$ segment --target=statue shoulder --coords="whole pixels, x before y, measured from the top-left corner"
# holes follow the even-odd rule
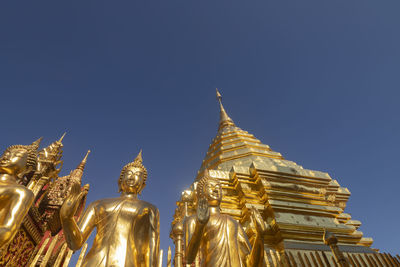
[[[237,221],[239,220],[237,220],[231,216],[227,214],[221,214],[221,216],[225,217],[227,222],[229,222],[230,223],[241,227],[241,224]]]
[[[13,185],[4,185],[0,186],[0,195],[9,197],[10,198],[17,202],[21,202],[29,206],[33,203],[35,197],[33,192],[29,189],[22,185],[17,184]]]
[[[101,200],[96,200],[92,202],[87,206],[86,210],[94,209],[93,210],[95,211],[102,207],[105,208],[107,205],[105,201],[106,200],[108,199],[99,199]]]
[[[34,194],[31,190],[26,187],[22,185],[18,185],[14,187],[11,187],[11,191],[15,192],[15,194],[24,199],[33,200],[34,198]]]
[[[116,198],[109,198],[99,199],[94,201],[89,205],[92,205],[96,207],[106,207],[110,205],[113,206],[117,204],[118,204],[123,201],[123,198],[119,197],[114,197]]]

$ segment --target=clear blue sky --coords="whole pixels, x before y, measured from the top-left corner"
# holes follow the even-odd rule
[[[400,54],[400,2],[396,0],[311,1],[244,0],[162,1],[127,0],[105,1],[8,1],[0,2],[0,83],[2,115],[0,137],[1,150],[14,143],[26,144],[43,135],[45,146],[66,131],[63,175],[77,165],[88,149],[92,149],[83,180],[91,185],[88,200],[117,196],[117,180],[122,166],[131,161],[142,147],[145,166],[149,169],[148,183],[141,198],[158,206],[161,216],[161,247],[165,250],[172,243],[168,236],[175,204],[182,190],[192,182],[211,140],[216,135],[219,112],[215,96],[215,87],[221,88],[225,107],[237,125],[253,134],[276,151],[306,168],[325,171],[352,192],[346,211],[362,223],[360,230],[375,240],[373,247],[392,253],[399,253],[399,174],[400,126],[399,122]]]

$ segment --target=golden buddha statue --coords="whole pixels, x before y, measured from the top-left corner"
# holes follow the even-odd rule
[[[199,181],[196,188],[198,200],[197,210],[196,214],[189,217],[185,220],[185,252],[186,264],[191,264],[195,259],[198,252],[200,252],[201,258],[201,266],[213,267],[217,266],[224,267],[248,267],[263,266],[264,253],[263,236],[266,230],[260,214],[256,211],[252,210],[252,219],[255,224],[257,229],[252,247],[250,244],[248,238],[240,224],[230,216],[225,214],[220,214],[220,203],[222,199],[222,188],[219,180],[212,178],[206,169],[203,176]]]
[[[149,203],[138,199],[138,196],[144,187],[147,176],[147,171],[142,162],[141,151],[134,161],[124,166],[122,170],[118,181],[119,189],[122,193],[120,197],[99,200],[91,203],[85,211],[78,225],[75,220],[74,215],[79,205],[81,199],[85,193],[81,192],[78,184],[74,184],[70,194],[61,208],[60,215],[65,237],[68,245],[73,250],[77,250],[82,246],[96,226],[97,232],[92,247],[83,260],[82,267],[95,266],[116,266],[125,266],[136,267],[140,266],[151,267],[157,267],[159,247],[159,213],[157,208]]]
[[[0,248],[1,248],[11,241],[17,232],[24,218],[28,212],[34,200],[34,195],[31,190],[20,184],[25,179],[29,180],[36,169],[38,152],[37,152],[41,139],[39,139],[30,145],[14,145],[7,148],[0,159]]]

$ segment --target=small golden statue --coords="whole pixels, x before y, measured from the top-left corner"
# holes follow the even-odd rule
[[[34,194],[22,184],[24,179],[29,180],[36,169],[38,152],[37,152],[41,139],[39,139],[30,145],[14,145],[7,148],[0,159],[0,243],[0,248],[1,248],[11,241],[17,232],[25,216],[28,212],[34,200]]]
[[[141,151],[134,161],[124,166],[122,170],[118,181],[119,189],[122,193],[120,197],[100,200],[91,203],[85,211],[79,224],[75,221],[74,216],[81,199],[85,193],[80,192],[80,188],[78,184],[74,184],[70,194],[62,206],[60,214],[62,225],[68,246],[73,250],[79,249],[84,243],[94,228],[98,229],[92,247],[84,259],[82,266],[129,266],[136,267],[140,266],[153,267],[157,267],[159,247],[159,213],[157,208],[151,204],[138,199],[137,195],[141,192],[144,187],[147,176],[147,171],[142,162]]]
[[[199,181],[197,185],[197,196],[199,201],[196,214],[187,218],[185,222],[185,252],[186,264],[191,264],[195,259],[198,252],[200,252],[201,258],[201,266],[205,266],[209,267],[213,266],[248,267],[263,266],[264,253],[263,236],[266,230],[260,214],[256,210],[252,209],[252,219],[255,224],[257,229],[252,248],[244,231],[240,224],[234,219],[228,215],[220,213],[220,203],[222,199],[222,188],[219,180],[212,178],[206,169],[203,176]]]

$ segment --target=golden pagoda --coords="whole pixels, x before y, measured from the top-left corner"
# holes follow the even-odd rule
[[[186,218],[196,213],[197,201],[195,191],[199,177],[207,169],[212,177],[219,180],[222,185],[221,213],[228,214],[237,220],[242,226],[250,240],[255,234],[255,226],[250,216],[251,208],[258,210],[268,230],[264,236],[264,266],[400,266],[400,257],[379,252],[371,247],[373,239],[365,236],[358,229],[362,223],[344,211],[351,192],[324,172],[306,169],[292,161],[287,160],[278,152],[274,151],[251,134],[237,126],[224,109],[220,94],[217,89],[217,97],[220,107],[220,120],[217,134],[211,143],[192,186],[183,192],[177,204],[172,225],[171,237],[175,245],[174,266],[185,266],[185,252],[183,224]],[[201,256],[197,254],[197,259],[191,266],[201,266]]]

